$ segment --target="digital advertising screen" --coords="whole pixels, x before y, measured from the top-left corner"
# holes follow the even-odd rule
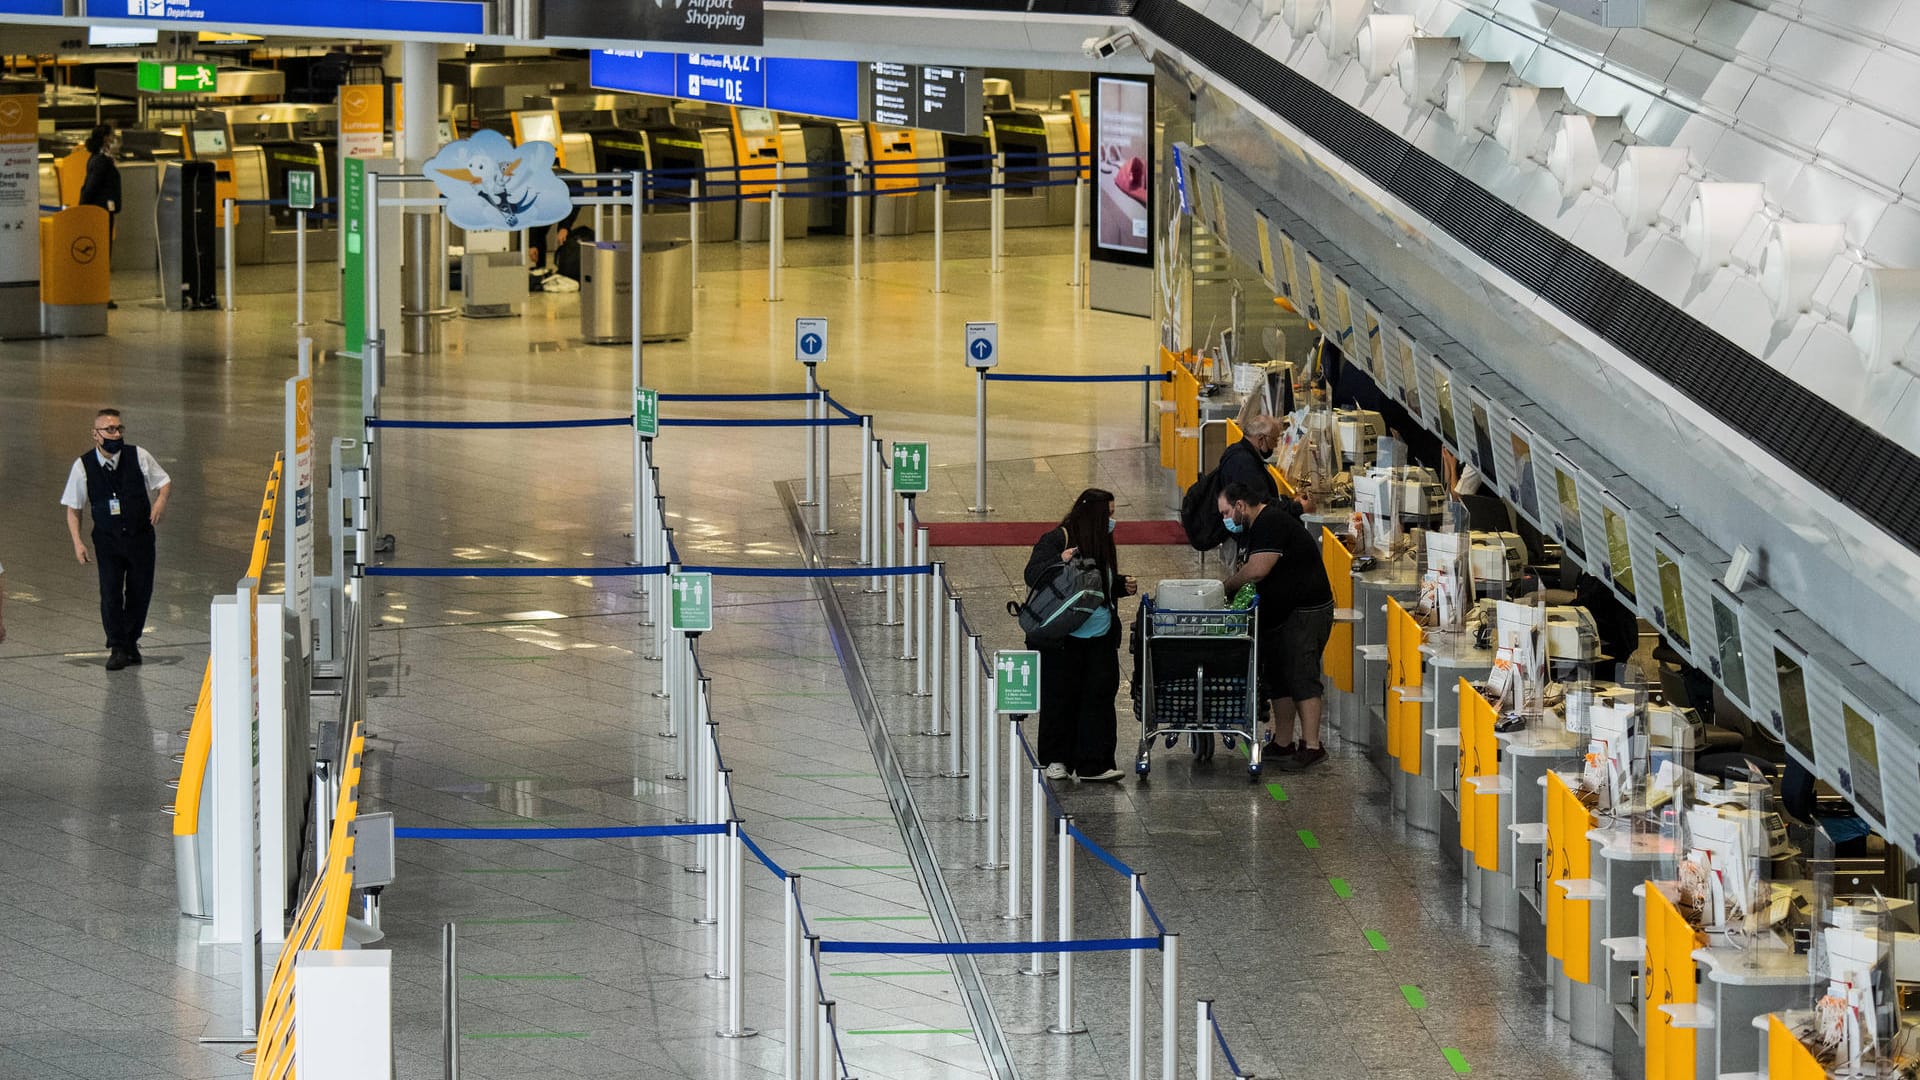
[[[1153,170],[1151,83],[1144,79],[1097,74],[1093,81],[1092,151],[1096,190],[1092,225],[1094,232],[1093,256],[1106,260],[1150,266],[1151,251]]]

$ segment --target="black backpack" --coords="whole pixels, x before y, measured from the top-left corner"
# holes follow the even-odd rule
[[[1024,603],[1008,602],[1007,611],[1017,619],[1023,632],[1033,641],[1061,641],[1087,622],[1093,613],[1108,603],[1108,587],[1106,576],[1093,559],[1077,557],[1050,570],[1038,586],[1032,589]]]
[[[1225,485],[1225,480],[1220,469],[1216,468],[1200,475],[1184,494],[1180,509],[1180,521],[1192,547],[1199,551],[1211,550],[1223,544],[1229,536],[1218,508],[1218,499]]]

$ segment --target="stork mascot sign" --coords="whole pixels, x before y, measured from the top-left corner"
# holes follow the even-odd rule
[[[529,141],[516,147],[497,131],[485,130],[445,145],[426,163],[425,172],[446,199],[446,219],[465,231],[488,231],[536,228],[557,223],[567,215],[572,201],[566,183],[554,174],[555,148],[546,141]]]

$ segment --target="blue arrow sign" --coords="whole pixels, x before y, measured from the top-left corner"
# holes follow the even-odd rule
[[[979,338],[972,341],[969,348],[970,354],[977,360],[985,360],[992,356],[993,350],[993,344],[985,338]]]
[[[821,348],[822,340],[818,334],[809,333],[802,336],[801,341],[802,350],[809,355],[817,354]]]

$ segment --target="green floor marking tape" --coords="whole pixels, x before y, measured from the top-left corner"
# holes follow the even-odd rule
[[[1384,936],[1378,931],[1369,929],[1363,932],[1372,951],[1388,951],[1389,945]]]
[[[1352,897],[1352,890],[1344,878],[1333,877],[1328,879],[1332,888],[1339,898],[1348,899]]]
[[[1320,844],[1313,832],[1309,830],[1299,830],[1297,834],[1300,840],[1307,849],[1318,849]]]
[[[583,976],[576,974],[466,974],[462,978],[474,980],[499,981],[566,981],[581,980]]]
[[[1268,783],[1266,787],[1270,795],[1275,801],[1282,802],[1288,801],[1288,796],[1280,783]]]
[[[811,921],[828,923],[841,922],[874,922],[897,921],[925,921],[930,920],[931,916],[925,915],[888,915],[886,916],[858,916],[824,917],[815,918]]]
[[[571,868],[466,868],[459,872],[471,874],[554,874],[571,872]]]
[[[958,1035],[971,1036],[975,1033],[969,1029],[907,1028],[905,1029],[854,1029],[844,1033],[850,1036],[920,1035]]]
[[[1411,1009],[1422,1010],[1426,1008],[1426,998],[1416,985],[1401,985],[1400,990]]]
[[[874,972],[830,972],[828,977],[881,978],[910,976],[943,975],[952,974],[949,970],[944,969],[930,970],[892,971]]]
[[[571,1031],[569,1032],[484,1032],[466,1033],[468,1039],[571,1039],[588,1037],[589,1033],[582,1031]]]
[[[457,920],[460,926],[506,925],[570,925],[575,921],[569,918],[553,917],[524,917],[520,918],[492,918]]]
[[[1455,1074],[1463,1075],[1471,1073],[1471,1067],[1458,1049],[1448,1047],[1442,1050]]]
[[[887,865],[854,865],[844,864],[839,865],[801,866],[793,869],[801,872],[850,871],[886,871],[909,870],[913,868],[908,864]]]

